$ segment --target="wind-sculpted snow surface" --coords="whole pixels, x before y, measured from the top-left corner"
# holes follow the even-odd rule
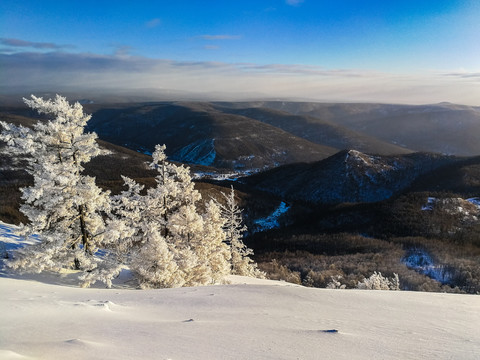
[[[335,290],[307,288],[288,283],[237,276],[229,276],[230,285],[223,285],[139,291],[131,289],[131,279],[125,271],[115,281],[112,289],[102,289],[100,284],[91,289],[78,288],[69,273],[58,274],[50,273],[21,275],[4,268],[0,276],[0,307],[3,311],[0,326],[0,359],[100,359],[109,360],[144,359],[183,359],[188,360],[239,359],[336,359],[392,359],[449,359],[476,360],[480,351],[480,311],[480,296],[431,293],[351,290]],[[0,223],[0,241],[10,247],[22,240],[12,235],[16,227]]]
[[[206,360],[283,359],[388,360],[409,359],[436,360],[449,359],[476,360],[480,351],[480,311],[480,296],[408,292],[316,289],[290,285],[272,281],[232,277],[232,285],[137,291],[122,289],[82,289],[27,280],[0,278],[2,321],[0,325],[0,359],[95,359],[114,360],[139,359]],[[51,282],[59,282],[59,278],[51,278]]]

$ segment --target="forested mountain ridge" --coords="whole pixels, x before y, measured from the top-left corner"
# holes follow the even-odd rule
[[[369,155],[353,150],[344,150],[324,160],[308,164],[297,164],[287,165],[248,177],[245,181],[256,188],[273,193],[288,199],[293,199],[316,203],[323,203],[330,204],[348,202],[373,202],[387,199],[410,186],[417,178],[438,168],[460,160],[459,158],[429,153],[415,153],[403,155],[389,156]]]
[[[277,101],[257,101],[259,102],[225,103],[224,106],[234,108],[238,111],[245,108],[272,109],[298,116],[303,116],[313,119],[317,119],[318,123],[328,122],[335,124],[391,144],[415,151],[434,152],[464,156],[474,156],[480,154],[480,144],[477,140],[480,129],[480,107],[454,104],[446,102],[436,104],[418,105],[407,105],[371,103],[332,103]],[[364,152],[373,152],[366,150],[352,148]]]
[[[296,136],[281,129],[244,116],[230,114],[217,111],[207,104],[200,103],[142,105],[119,109],[103,109],[95,112],[88,126],[89,130],[97,132],[99,136],[113,143],[149,153],[156,144],[165,142],[170,159],[182,162],[240,170],[271,168],[282,164],[303,161],[313,161],[326,158],[339,150],[333,147],[314,143]]]

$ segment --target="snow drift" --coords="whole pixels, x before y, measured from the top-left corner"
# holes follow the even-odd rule
[[[22,279],[0,278],[0,304],[3,314],[0,326],[0,359],[7,359],[210,359],[461,359],[477,359],[480,352],[480,297],[471,295],[355,290],[335,290],[308,288],[271,281],[239,277],[231,277],[235,284],[229,285],[153,290],[105,289],[82,289],[53,283],[63,282],[61,278],[44,277],[43,281],[50,279],[50,283]]]

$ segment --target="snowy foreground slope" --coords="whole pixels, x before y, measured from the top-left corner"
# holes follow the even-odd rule
[[[196,360],[263,359],[480,359],[480,296],[411,292],[314,289],[279,282],[231,276],[231,285],[151,290],[136,290],[129,288],[128,277],[121,277],[113,289],[92,288],[86,289],[78,288],[72,280],[75,274],[58,274],[20,275],[2,269],[0,273],[0,359],[115,359]],[[9,251],[23,245],[24,241],[12,233],[15,227],[0,222],[0,242]]]
[[[271,281],[255,281],[236,277],[233,285],[154,290],[100,289],[84,289],[29,280],[0,278],[0,307],[3,311],[0,326],[0,359],[264,359],[478,359],[480,352],[480,296],[405,292],[317,289],[291,286]]]

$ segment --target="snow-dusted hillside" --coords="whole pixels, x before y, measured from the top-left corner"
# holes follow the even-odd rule
[[[303,359],[477,359],[480,352],[480,296],[387,291],[337,290],[307,288],[280,282],[231,276],[232,285],[152,290],[133,290],[122,278],[113,289],[82,289],[72,285],[68,275],[19,275],[3,270],[0,279],[0,307],[3,311],[0,326],[0,359],[165,359]],[[4,224],[1,229],[0,240],[10,248],[22,241],[10,232],[11,227]]]

